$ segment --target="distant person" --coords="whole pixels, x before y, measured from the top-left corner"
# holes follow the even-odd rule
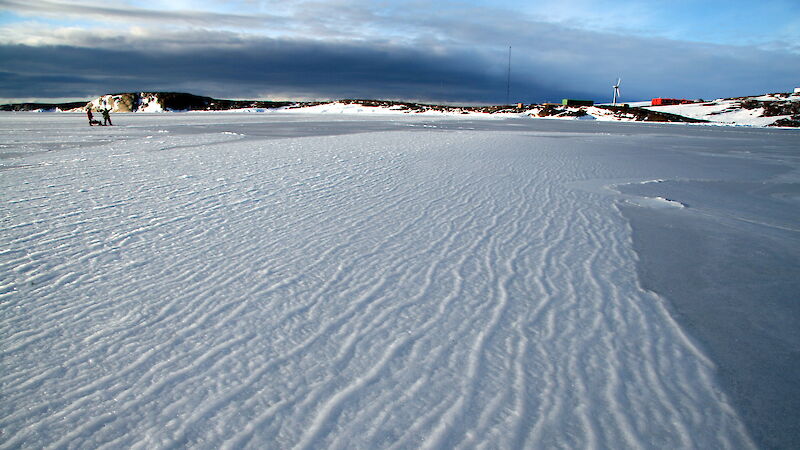
[[[92,126],[94,125],[93,116],[92,112],[91,107],[87,107],[86,109],[87,115],[89,121],[89,125]]]
[[[111,123],[110,114],[110,109],[106,108],[102,110],[103,121],[104,119],[103,125],[113,125],[113,123]]]

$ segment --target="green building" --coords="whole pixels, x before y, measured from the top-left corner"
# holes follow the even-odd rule
[[[591,100],[586,100],[566,99],[566,98],[562,100],[562,105],[565,106],[593,106],[594,102]]]

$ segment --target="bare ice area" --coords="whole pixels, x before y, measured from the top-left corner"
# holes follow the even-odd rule
[[[682,203],[662,197],[640,197],[628,201],[635,205],[653,208],[683,208],[687,206]]]
[[[799,433],[798,350],[800,135],[794,131],[621,123],[303,114],[116,114],[113,127],[88,127],[82,114],[0,114],[0,221],[0,448],[646,448],[793,448]]]

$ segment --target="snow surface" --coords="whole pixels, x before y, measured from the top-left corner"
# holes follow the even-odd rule
[[[299,114],[117,114],[114,127],[88,127],[78,114],[0,114],[3,226],[0,235],[1,362],[0,447],[163,448],[167,447],[236,448],[748,448],[756,446],[739,409],[720,382],[715,361],[673,316],[669,301],[640,284],[630,224],[617,205],[632,197],[601,187],[692,175],[712,179],[718,167],[707,160],[722,161],[730,174],[747,173],[763,154],[720,154],[743,140],[738,131],[649,125],[517,120],[488,121],[410,116],[385,118]],[[758,129],[758,143],[773,136],[797,142],[796,135]],[[797,183],[797,159],[783,172],[784,181]],[[683,159],[678,164],[661,153],[668,142]],[[700,157],[688,153],[686,142],[703,144]],[[695,207],[665,209],[668,214],[689,214]]]
[[[678,105],[648,106],[646,108],[656,111],[679,115],[692,118],[706,120],[714,124],[757,127],[767,127],[778,120],[792,117],[788,115],[779,116],[761,117],[764,112],[763,108],[748,109],[742,108],[740,104],[741,100],[731,99],[719,99],[711,102],[682,104]],[[782,100],[772,95],[765,95],[757,97],[750,97],[749,100]]]
[[[279,113],[296,114],[364,114],[387,115],[394,115],[405,113],[402,109],[387,107],[382,107],[366,106],[358,104],[349,104],[337,102],[330,102],[317,105],[299,108],[295,107],[286,107],[278,108],[274,111]]]

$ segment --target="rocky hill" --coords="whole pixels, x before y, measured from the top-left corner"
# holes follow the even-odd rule
[[[711,101],[701,101],[682,105],[646,106],[645,109],[658,112],[676,114],[687,117],[705,120],[711,123],[723,125],[786,127],[800,127],[800,93],[776,93],[767,95],[718,99]]]
[[[113,112],[154,112],[177,111],[215,111],[250,108],[275,108],[292,104],[291,102],[224,100],[184,93],[166,92],[142,92],[140,93],[125,93],[105,95],[92,100],[86,105],[98,110],[108,108]]]
[[[107,108],[114,112],[156,112],[179,111],[215,111],[252,108],[276,108],[293,104],[293,102],[284,102],[217,99],[185,93],[169,92],[140,92],[136,93],[120,93],[104,95],[89,101],[52,104],[48,103],[27,103],[0,105],[0,111],[70,111],[83,110],[88,107],[98,111]]]
[[[0,105],[0,111],[67,111],[85,107],[87,102],[54,103],[26,103],[6,104]]]
[[[103,95],[90,101],[58,104],[31,103],[0,105],[1,111],[82,111],[89,107],[95,110],[109,109],[114,112],[222,111],[226,110],[261,111],[280,109],[286,111],[327,113],[432,114],[487,114],[503,116],[619,121],[705,123],[735,126],[751,126],[800,127],[800,94],[783,93],[692,102],[688,104],[657,106],[644,105],[634,106],[625,105],[565,106],[558,104],[549,104],[474,106],[456,106],[380,100],[348,99],[329,102],[285,102],[238,100],[224,100],[184,93],[166,92],[141,92]]]

